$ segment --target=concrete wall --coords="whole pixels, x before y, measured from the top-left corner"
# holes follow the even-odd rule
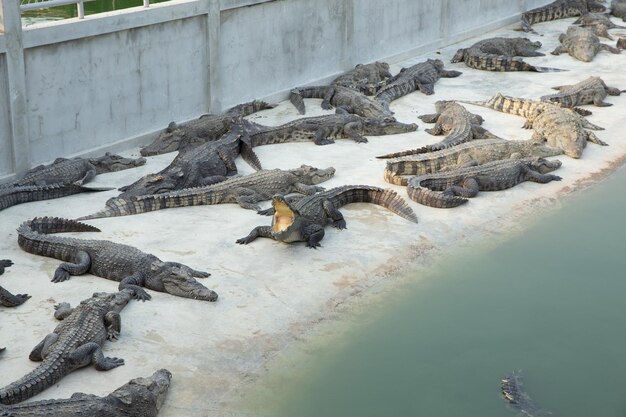
[[[21,33],[0,33],[0,178],[23,168],[50,161],[57,157],[124,149],[149,141],[171,120],[188,120],[208,111],[217,111],[254,98],[283,99],[289,89],[295,86],[326,81],[358,63],[379,60],[397,61],[516,21],[521,11],[549,2],[534,0],[294,0],[177,0],[153,5],[149,8],[136,8],[25,28]],[[22,110],[9,91],[22,94],[27,100],[26,111]],[[26,86],[19,87],[22,74]],[[10,129],[6,126],[26,127],[22,129]],[[12,18],[5,11],[4,19]]]

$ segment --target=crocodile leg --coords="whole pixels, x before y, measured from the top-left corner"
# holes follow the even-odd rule
[[[237,173],[237,167],[235,163],[235,159],[230,151],[224,146],[217,149],[218,155],[223,162],[227,169],[227,175],[232,175]]]
[[[535,182],[544,184],[553,181],[560,181],[562,178],[559,176],[551,174],[542,174],[536,171],[526,168],[525,176],[527,181]]]
[[[442,120],[437,120],[437,121],[433,127],[429,129],[425,129],[425,132],[429,133],[430,135],[437,136],[441,135],[444,133],[443,129],[443,125],[441,121]]]
[[[325,200],[322,204],[325,212],[328,217],[332,219],[333,223],[332,226],[338,229],[346,229],[346,223],[344,218],[342,214],[333,204],[330,200]]]
[[[445,78],[454,78],[459,76],[462,75],[462,72],[454,70],[441,70],[440,73],[440,77]]]
[[[89,254],[85,251],[78,251],[75,255],[75,263],[63,263],[59,266],[55,272],[52,282],[56,283],[68,280],[71,275],[81,275],[85,273],[89,270],[91,263],[91,258]]]
[[[2,259],[4,260],[0,260],[0,274],[1,276],[4,272],[5,268],[7,268],[13,265],[13,263],[12,261],[7,259]]]
[[[80,179],[75,182],[76,185],[83,185],[88,182],[92,180],[96,177],[97,173],[96,169],[94,168],[88,170],[84,176],[84,177]]]
[[[57,304],[54,306],[55,310],[54,317],[58,320],[63,320],[69,316],[74,310],[70,305],[69,303],[64,302],[62,303]]]
[[[119,290],[128,289],[132,290],[134,299],[143,301],[150,300],[151,298],[150,294],[146,292],[143,286],[145,281],[144,277],[138,274],[134,274],[126,277],[120,281],[118,288]]]
[[[31,297],[27,294],[13,294],[7,290],[0,286],[0,305],[7,307],[14,307],[18,306],[22,304]]]
[[[236,243],[241,244],[248,244],[255,240],[256,238],[261,237],[268,238],[272,238],[271,230],[271,226],[257,226],[245,237],[236,240]]]
[[[29,355],[29,359],[32,361],[42,361],[46,357],[49,352],[50,346],[54,344],[58,340],[59,336],[57,333],[50,333],[38,344],[35,346]]]
[[[592,132],[587,132],[587,141],[601,146],[608,146],[608,143],[605,142],[600,139]]]
[[[420,119],[426,123],[436,123],[438,120],[440,116],[440,113],[434,113],[432,114],[425,114],[418,117]]]
[[[333,108],[332,104],[331,106],[331,101],[335,93],[335,92],[334,88],[330,87],[331,88],[327,88],[322,102],[321,107],[326,110],[329,110]]]
[[[476,125],[472,125],[472,131],[474,139],[501,139],[501,138],[495,135],[486,129],[481,126]]]
[[[258,211],[260,208],[257,203],[262,200],[257,193],[252,190],[247,190],[246,188],[247,193],[242,195],[238,195],[235,199],[236,201],[242,208],[252,210]]]
[[[330,129],[322,128],[318,128],[315,132],[314,139],[314,143],[317,145],[326,145],[334,143],[334,140],[329,138],[329,136],[331,133]]]
[[[89,342],[75,349],[69,356],[69,361],[74,367],[79,368],[92,364],[98,371],[105,371],[124,365],[124,360],[116,357],[105,357],[99,344],[95,342]]]
[[[598,94],[594,97],[593,102],[593,103],[595,106],[602,107],[606,107],[614,105],[611,103],[604,102],[604,99],[603,94]]]
[[[550,53],[553,55],[560,55],[562,53],[567,53],[567,50],[562,46],[558,46],[555,50]]]
[[[472,198],[476,196],[479,191],[479,187],[478,183],[475,178],[466,178],[463,182],[461,186],[452,186],[443,191],[443,194],[446,195],[459,196],[467,198]]]
[[[357,130],[361,127],[361,122],[351,122],[346,124],[343,128],[343,132],[357,143],[367,143],[368,139],[359,134]]]
[[[619,49],[606,44],[600,43],[599,48],[599,50],[607,51],[614,54],[620,54],[621,52],[621,50]]]
[[[119,313],[114,311],[109,311],[104,317],[104,322],[107,329],[107,340],[119,339],[118,338],[121,331],[121,317]]]
[[[324,190],[324,187],[317,186],[313,185],[309,185],[301,183],[295,183],[294,186],[295,190],[299,193],[307,195],[311,195]]]
[[[321,246],[319,242],[323,239],[325,233],[323,226],[318,224],[314,223],[304,227],[303,236],[306,240],[306,246],[314,249]]]
[[[418,82],[417,85],[418,89],[423,93],[427,95],[431,95],[434,94],[434,83],[424,83]]]

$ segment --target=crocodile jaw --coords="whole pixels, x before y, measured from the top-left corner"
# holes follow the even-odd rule
[[[293,211],[282,197],[275,197],[273,200],[273,204],[275,211],[272,224],[272,233],[280,233],[285,231],[294,223],[295,215]]]

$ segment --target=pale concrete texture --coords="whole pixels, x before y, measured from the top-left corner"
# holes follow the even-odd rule
[[[411,223],[378,206],[357,203],[342,209],[349,227],[342,232],[328,227],[321,248],[313,251],[302,244],[288,245],[262,238],[245,247],[233,243],[257,225],[268,224],[271,220],[231,204],[173,209],[133,216],[94,220],[88,222],[102,229],[102,233],[73,234],[77,237],[107,239],[132,245],[166,260],[177,261],[213,273],[204,283],[221,295],[216,303],[193,301],[151,291],[154,300],[145,303],[133,302],[121,312],[123,325],[119,342],[104,344],[105,354],[125,358],[126,365],[103,374],[89,367],[76,372],[34,399],[66,397],[77,391],[103,395],[134,377],[165,367],[173,372],[173,383],[161,417],[237,415],[236,405],[247,385],[267,366],[270,358],[336,313],[337,306],[352,303],[359,295],[393,282],[396,270],[420,265],[459,242],[473,242],[492,233],[505,233],[560,202],[561,196],[611,170],[614,165],[626,157],[626,139],[624,135],[626,95],[607,99],[614,107],[587,107],[594,112],[589,120],[607,129],[596,134],[611,145],[605,148],[590,143],[579,161],[562,156],[563,167],[556,172],[564,180],[543,185],[527,182],[505,192],[483,192],[462,207],[447,210],[430,208],[408,201],[419,217],[419,224]],[[571,70],[563,73],[486,73],[448,62],[459,47],[469,46],[476,38],[393,65],[392,72],[428,58],[441,57],[448,68],[463,71],[462,77],[438,80],[432,97],[416,92],[391,103],[399,121],[419,123],[418,132],[392,136],[372,137],[366,145],[342,139],[327,147],[304,143],[264,146],[255,149],[265,168],[290,168],[305,163],[320,167],[335,166],[337,176],[323,185],[328,188],[345,184],[365,184],[391,187],[406,197],[405,189],[385,183],[381,177],[385,163],[374,156],[441,141],[423,131],[426,127],[416,116],[433,112],[436,99],[485,99],[497,92],[534,99],[551,92],[550,87],[579,81],[590,75],[600,75],[609,85],[626,89],[626,78],[623,74],[626,56],[600,53],[591,64],[579,62],[565,54],[555,58],[548,53],[558,45],[557,36],[573,19],[535,26],[544,36],[528,35],[544,43],[545,57],[527,58],[529,63]],[[88,275],[55,285],[49,281],[60,261],[28,254],[18,248],[15,229],[22,221],[40,215],[76,217],[97,211],[116,191],[112,191],[15,206],[0,213],[0,258],[11,258],[15,263],[0,279],[0,284],[13,292],[30,293],[33,297],[21,307],[10,309],[0,307],[0,345],[8,348],[0,359],[0,384],[7,384],[37,366],[28,360],[28,353],[57,324],[52,316],[54,304],[65,300],[75,304],[95,291],[115,291],[118,283]],[[506,139],[528,139],[533,132],[521,128],[524,119],[469,105],[468,109],[485,117],[484,127]],[[120,187],[167,165],[175,154],[153,157],[141,168],[98,176],[92,185]],[[249,117],[256,122],[273,126],[300,117],[289,102],[283,102],[276,108]],[[306,100],[308,115],[322,114],[318,100]],[[508,28],[482,36],[521,36]],[[240,159],[236,162],[242,174],[252,169]]]

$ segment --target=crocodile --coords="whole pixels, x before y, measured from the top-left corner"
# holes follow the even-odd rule
[[[7,405],[14,404],[24,401],[52,386],[74,370],[93,364],[96,369],[102,371],[110,370],[124,364],[123,359],[112,357],[104,357],[102,350],[105,341],[117,339],[121,330],[120,311],[126,306],[133,296],[133,290],[127,289],[114,293],[94,293],[92,297],[84,300],[74,309],[67,302],[55,305],[55,318],[63,321],[30,352],[29,360],[41,362],[35,369],[18,380],[0,389],[0,403]]]
[[[523,37],[511,38],[495,37],[479,41],[467,48],[462,48],[457,51],[451,61],[453,63],[464,62],[468,67],[480,70],[491,71],[523,71],[546,72],[560,72],[565,70],[554,68],[534,66],[517,57],[533,57],[542,56],[546,55],[536,50],[542,46],[541,42],[533,42],[528,39]]]
[[[338,209],[346,204],[363,202],[381,205],[402,217],[412,222],[417,223],[416,215],[403,198],[398,195],[395,191],[371,186],[357,185],[348,185],[335,188],[312,195],[289,201],[282,195],[275,195],[272,200],[272,210],[268,210],[263,214],[273,214],[272,226],[259,226],[255,228],[245,237],[237,240],[237,244],[247,244],[259,237],[269,238],[288,243],[304,241],[307,247],[314,248],[318,247],[324,235],[324,228],[327,223],[332,222],[332,226],[338,229],[346,229],[346,223],[341,213]]]
[[[230,109],[223,114],[219,115],[206,114],[199,118],[180,125],[175,122],[171,122],[161,134],[150,144],[140,150],[141,156],[150,156],[172,152],[178,150],[182,139],[190,140],[197,145],[203,142],[217,140],[230,130],[231,126],[239,120],[238,118],[266,109],[270,109],[276,107],[276,105],[256,100],[248,103],[241,104]]]
[[[172,375],[167,369],[160,369],[147,378],[134,378],[108,395],[103,397],[81,393],[75,393],[68,399],[43,400],[8,406],[0,406],[0,416],[17,417],[87,417],[156,417],[163,404],[171,382]]]
[[[548,160],[536,157],[532,158],[501,160],[489,162],[482,165],[465,167],[454,170],[411,177],[408,181],[407,192],[410,198],[414,201],[427,206],[439,208],[451,208],[466,203],[468,198],[475,197],[479,191],[495,191],[507,189],[526,181],[542,183],[561,180],[561,177],[547,173],[559,168],[562,163],[558,160]]]
[[[614,87],[610,87],[599,77],[595,76],[591,76],[584,80],[572,85],[564,85],[552,88],[560,92],[540,97],[542,101],[547,101],[560,103],[562,107],[571,108],[581,105],[590,104],[600,107],[612,106],[612,103],[603,102],[607,95],[618,96],[626,90],[620,90]]]
[[[56,270],[51,281],[57,283],[70,279],[70,275],[81,275],[89,272],[94,275],[119,282],[119,290],[131,289],[136,300],[149,300],[151,297],[142,287],[161,292],[165,292],[177,296],[207,301],[217,301],[218,295],[201,284],[194,278],[204,278],[211,275],[205,272],[198,271],[177,262],[164,262],[155,256],[145,253],[134,247],[105,240],[90,240],[53,236],[48,234],[67,232],[96,232],[101,231],[92,226],[72,220],[60,218],[44,217],[25,221],[18,229],[18,244],[24,251],[34,254],[58,259],[65,261]]]
[[[412,155],[412,153],[406,154],[402,152],[381,157],[397,157],[397,159],[388,161],[384,173],[384,178],[387,182],[398,185],[407,185],[407,176],[421,175],[452,170],[466,166],[482,164],[498,160],[511,159],[517,159],[529,157],[547,157],[563,154],[562,149],[550,147],[538,142],[526,140],[483,139],[461,144],[452,148],[424,154]]]
[[[269,128],[257,133],[249,134],[246,140],[252,147],[271,144],[293,142],[312,141],[318,145],[325,145],[334,143],[334,138],[348,137],[359,143],[365,143],[369,140],[363,135],[379,136],[410,132],[417,129],[418,125],[401,123],[392,117],[378,118],[365,118],[352,114],[330,114],[315,117],[301,118],[273,128]]]
[[[365,95],[361,92],[350,88],[337,85],[321,86],[303,87],[290,90],[289,98],[300,114],[305,114],[306,110],[303,98],[314,98],[323,99],[320,106],[324,109],[329,110],[335,106],[337,113],[350,113],[365,117],[382,117],[392,115],[391,111],[378,101]]]
[[[210,186],[193,188],[168,193],[134,197],[127,199],[111,199],[107,201],[105,209],[96,213],[76,219],[81,220],[130,215],[170,208],[190,206],[231,203],[236,203],[246,209],[259,210],[258,202],[271,199],[274,194],[281,193],[287,194],[291,193],[312,194],[323,189],[315,185],[331,178],[335,172],[335,168],[320,169],[305,165],[299,168],[288,170],[263,170],[244,176],[233,178]]]
[[[596,0],[556,0],[551,3],[522,13],[521,20],[522,25],[521,30],[528,32],[536,33],[531,27],[533,24],[555,20],[564,18],[581,16],[593,12],[603,12],[607,9],[602,5],[597,3]]]
[[[234,159],[241,153],[253,168],[261,170],[261,164],[256,155],[249,146],[242,146],[242,137],[256,130],[255,124],[241,118],[239,123],[233,125],[232,129],[220,139],[216,141],[205,142],[195,147],[190,146],[181,148],[179,153],[167,167],[156,173],[146,175],[132,184],[120,188],[121,193],[117,198],[126,198],[133,196],[156,194],[194,187],[209,185],[226,180],[228,176],[237,175],[237,168]]]
[[[556,147],[562,150],[564,154],[573,158],[580,158],[588,140],[602,146],[608,145],[586,129],[603,130],[602,127],[592,124],[573,109],[564,108],[558,103],[523,99],[506,96],[499,93],[488,100],[475,102],[463,101],[466,103],[478,105],[506,113],[518,115],[527,118],[523,128],[533,128],[534,132],[532,140],[544,142],[549,146]]]
[[[440,78],[452,78],[460,76],[462,72],[451,70],[445,70],[443,61],[436,59],[428,59],[426,62],[419,63],[407,68],[402,68],[398,74],[388,80],[387,85],[381,88],[374,97],[379,101],[387,108],[390,102],[414,91],[419,90],[426,95],[430,95],[434,94],[434,84]]]
[[[504,398],[509,404],[513,408],[521,413],[530,417],[553,417],[552,413],[540,408],[530,397],[525,391],[522,376],[519,371],[513,371],[505,376],[501,381],[501,392]]]
[[[597,53],[601,51],[607,51],[616,54],[622,53],[620,49],[601,43],[598,37],[591,30],[584,27],[569,26],[565,34],[559,35],[559,41],[561,45],[551,52],[554,56],[563,53],[567,53],[574,58],[584,62],[591,62]]]
[[[605,38],[610,40],[614,40],[608,32],[608,29],[626,29],[626,26],[620,26],[613,23],[610,19],[607,14],[603,13],[589,13],[589,14],[582,16],[573,23],[591,29],[596,36]]]
[[[96,175],[111,172],[115,172],[144,165],[146,162],[146,158],[127,158],[107,152],[105,155],[97,158],[83,158],[79,157],[70,159],[64,158],[57,158],[52,164],[46,165],[40,165],[29,170],[16,180],[10,183],[0,186],[0,189],[13,187],[32,186],[40,186],[58,184],[73,184],[81,186],[92,180]]]
[[[1,286],[0,287],[0,305],[7,307],[15,307],[20,305],[32,297],[27,294],[13,294],[8,291]],[[0,276],[4,273],[5,269],[13,265],[12,260],[4,259],[0,261]]]
[[[616,16],[614,17],[622,18],[622,20],[626,22],[626,1],[622,0],[613,0],[611,3],[611,15]]]
[[[96,187],[77,185],[73,183],[60,184],[42,185],[13,186],[0,188],[0,210],[19,204],[30,202],[59,198],[79,193],[88,192],[95,192],[112,190],[114,188],[108,187]]]
[[[435,103],[436,113],[419,116],[420,119],[427,123],[435,123],[434,128],[424,130],[429,134],[437,136],[438,135],[447,134],[447,138],[440,142],[415,149],[394,154],[385,155],[378,158],[390,158],[437,151],[459,145],[459,144],[478,139],[500,139],[487,130],[480,126],[484,122],[481,116],[468,112],[464,107],[453,101],[448,101],[440,100]]]
[[[626,49],[626,38],[622,37],[619,37],[616,43],[616,47],[622,50],[625,49]]]
[[[336,78],[331,83],[331,85],[338,86],[347,87],[360,92],[366,95],[374,95],[381,87],[385,85],[387,80],[393,76],[389,71],[389,64],[385,62],[375,62],[368,64],[357,64],[355,68]]]

